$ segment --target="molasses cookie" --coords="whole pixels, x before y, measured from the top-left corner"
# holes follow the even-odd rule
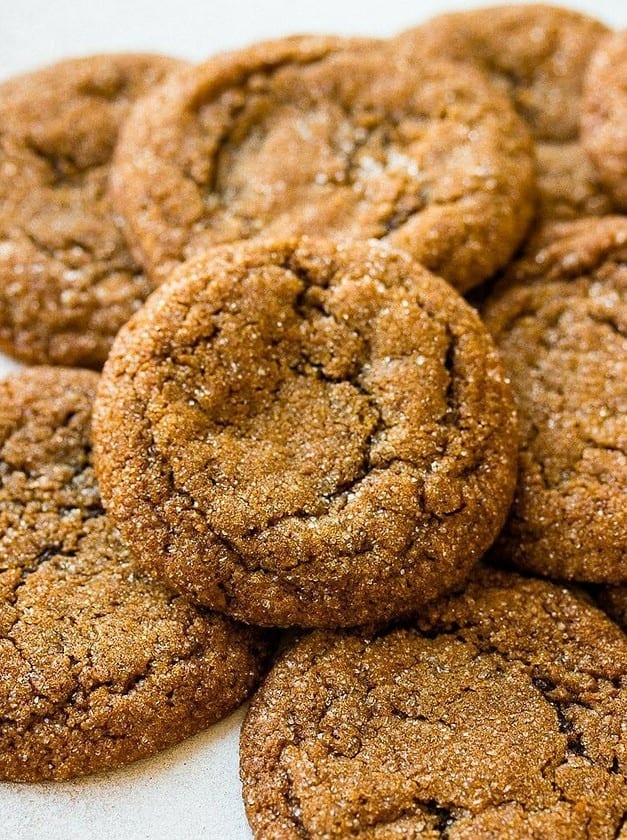
[[[460,583],[493,540],[502,525],[514,488],[517,438],[512,399],[492,343],[474,311],[446,284],[400,253],[378,243],[344,244],[305,239],[271,243],[255,242],[226,246],[182,266],[120,333],[106,365],[95,410],[96,464],[106,507],[137,554],[162,577],[203,604],[259,625],[342,626],[389,618],[407,612]]]
[[[186,737],[222,717],[239,705],[259,678],[266,652],[260,634],[195,606],[139,573],[101,505],[91,460],[90,413],[98,376],[92,372],[57,368],[33,368],[0,383],[0,720],[0,779],[30,781],[67,778],[119,766],[151,754]]]
[[[244,801],[255,840],[289,840],[299,838],[449,838],[455,840],[546,838],[553,840],[612,840],[620,829],[627,806],[627,740],[624,729],[627,712],[627,638],[603,613],[568,591],[549,583],[482,569],[463,593],[428,606],[414,623],[378,632],[313,632],[284,652],[251,704],[241,734],[240,751]]]
[[[0,85],[0,349],[24,361],[101,367],[107,355],[113,336],[149,294],[153,287],[129,252],[108,193],[109,168],[119,129],[133,102],[182,63],[169,58],[150,55],[105,55],[71,60],[12,79]]]
[[[409,50],[420,67],[428,56],[437,61],[444,57],[474,64],[488,74],[493,83],[509,96],[515,108],[527,124],[537,144],[538,161],[539,213],[543,218],[569,218],[610,212],[611,202],[579,143],[579,119],[583,76],[591,54],[607,30],[601,22],[572,10],[535,4],[494,7],[440,15],[397,38],[398,50]]]
[[[551,225],[537,236],[533,248],[513,266],[483,306],[484,319],[496,342],[513,387],[518,406],[522,438],[516,499],[500,545],[504,556],[519,567],[553,577],[614,584],[627,581],[627,295],[627,219],[619,216]]]
[[[589,65],[584,85],[582,124],[582,140],[602,179],[620,207],[627,210],[627,29],[607,36],[593,55]]]
[[[177,74],[134,111],[122,134],[113,174],[114,195],[138,255],[156,281],[165,278],[176,264],[217,244],[249,238],[309,234],[338,238],[381,239],[404,250],[463,291],[476,285],[506,262],[525,232],[531,213],[534,174],[529,136],[507,101],[477,70],[447,62],[428,61],[418,66],[385,43],[302,37],[279,40],[221,56]]]

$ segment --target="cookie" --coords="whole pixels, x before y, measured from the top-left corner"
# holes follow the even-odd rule
[[[478,283],[506,262],[525,232],[530,217],[534,184],[530,139],[506,100],[479,72],[455,64],[430,61],[417,67],[384,43],[306,37],[282,39],[221,56],[177,74],[134,111],[123,131],[112,175],[113,193],[138,256],[156,282],[164,279],[178,263],[217,244],[258,237],[270,238],[304,234],[334,238],[381,239],[402,249],[463,291]]]
[[[612,840],[620,829],[627,806],[627,740],[624,729],[627,712],[627,638],[601,612],[555,584],[482,569],[463,594],[432,604],[415,623],[373,633],[316,631],[298,641],[283,654],[252,701],[241,734],[240,751],[244,801],[255,840],[289,840],[297,838],[449,838],[455,840],[543,838]]]
[[[519,567],[556,578],[615,584],[627,581],[627,352],[627,218],[608,217],[552,225],[537,237],[534,247],[511,268],[484,305],[483,317],[496,342],[513,387],[518,407],[522,436],[517,494],[501,544],[503,556]]]
[[[0,85],[0,350],[25,362],[102,367],[114,336],[152,290],[152,285],[130,254],[109,197],[108,180],[110,164],[118,132],[133,102],[183,62],[155,55],[105,55],[66,61],[10,80]]]
[[[459,583],[496,536],[508,508],[514,484],[517,441],[512,399],[494,348],[475,312],[446,284],[403,255],[375,242],[338,244],[306,239],[271,243],[252,242],[226,246],[185,265],[155,293],[119,335],[105,368],[94,415],[96,463],[105,505],[129,542],[157,573],[201,603],[257,625],[350,626],[403,613]]]
[[[597,599],[604,610],[627,632],[627,586],[615,586],[613,587],[607,587],[597,594]]]
[[[113,525],[103,511],[91,461],[90,416],[98,375],[88,371],[41,367],[20,373],[0,383],[0,684],[0,779],[28,781],[64,779],[129,763],[175,743],[224,716],[240,704],[259,678],[267,646],[259,632],[197,607],[139,573]]]
[[[572,10],[540,4],[513,4],[440,15],[399,36],[398,43],[411,44],[428,56],[439,54],[456,60],[478,64],[509,97],[537,140],[548,142],[566,142],[578,137],[581,93],[584,73],[591,54],[608,29],[599,21]]]
[[[582,141],[605,184],[620,208],[627,211],[627,29],[606,36],[591,59],[584,82],[582,125]]]
[[[424,24],[401,35],[397,41],[399,50],[409,49],[419,66],[425,61],[425,57],[439,60],[443,57],[472,63],[482,69],[509,98],[528,126],[536,142],[538,158],[539,215],[543,218],[565,219],[593,214],[602,215],[610,210],[611,202],[579,143],[579,120],[583,78],[591,53],[608,30],[601,22],[571,10],[543,5],[514,5],[438,15]]]
[[[557,221],[565,221],[592,216],[600,216],[611,215],[614,211],[614,203],[601,183],[598,173],[592,164],[579,140],[560,143],[537,143],[536,148],[537,178],[538,195],[537,214],[539,221],[536,230],[542,227],[542,222]]]

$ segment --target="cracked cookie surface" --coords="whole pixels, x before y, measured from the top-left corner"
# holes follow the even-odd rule
[[[496,342],[512,384],[518,407],[522,438],[516,498],[500,543],[504,558],[525,569],[553,577],[614,584],[627,581],[627,368],[627,220],[621,216],[549,225],[539,233],[531,250],[510,268],[483,307],[483,318]]]
[[[261,674],[266,652],[261,634],[196,606],[139,573],[101,505],[91,460],[90,417],[98,376],[91,372],[58,368],[34,368],[0,383],[0,779],[24,781],[62,779],[115,767],[149,755],[179,741],[226,715],[242,702]]]
[[[377,243],[341,244],[305,239],[226,246],[181,267],[120,333],[106,366],[95,409],[96,464],[107,510],[142,558],[176,587],[206,604],[257,625],[350,626],[406,612],[462,581],[501,528],[514,486],[517,437],[511,396],[492,343],[477,316],[452,288],[403,255]]]
[[[109,168],[119,129],[133,102],[183,62],[161,56],[145,55],[105,55],[66,61],[4,82],[0,87],[0,349],[28,363],[45,363],[99,368],[104,363],[114,335],[152,290],[152,285],[130,253],[110,199],[108,185]]]
[[[241,733],[240,754],[244,801],[255,840],[288,840],[292,838],[446,838],[452,840],[487,838],[565,840],[612,840],[620,828],[627,808],[625,716],[627,712],[627,637],[598,610],[554,584],[480,568],[463,593],[428,605],[414,623],[376,632],[315,632],[296,642],[284,652],[253,699]]]
[[[382,239],[402,249],[463,291],[479,283],[506,262],[526,231],[533,203],[533,162],[529,136],[507,100],[474,68],[432,61],[416,68],[383,43],[308,37],[284,39],[218,57],[176,76],[134,111],[123,132],[113,171],[114,194],[139,258],[158,281],[180,262],[214,245],[257,237],[271,238],[306,234],[333,238]]]
[[[429,55],[435,59],[448,58],[472,63],[488,74],[492,82],[507,95],[528,126],[536,142],[538,175],[538,214],[544,219],[564,219],[609,213],[612,203],[595,170],[588,160],[579,140],[579,126],[583,78],[591,54],[608,29],[601,22],[575,11],[543,5],[514,5],[440,15],[401,35],[397,40],[400,49],[410,49],[420,65]]]
[[[603,39],[591,59],[585,78],[582,111],[582,141],[608,189],[612,194],[620,208],[627,211],[627,29],[612,34]]]

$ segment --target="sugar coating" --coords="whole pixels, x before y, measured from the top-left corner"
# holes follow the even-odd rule
[[[108,186],[109,167],[119,129],[133,102],[183,62],[156,55],[104,55],[66,61],[12,79],[0,85],[0,350],[26,362],[102,367],[114,335],[154,288],[130,253],[111,203]]]
[[[538,202],[535,215],[543,220],[575,218],[610,213],[613,203],[595,169],[588,159],[581,144],[579,127],[583,79],[591,54],[608,30],[601,22],[572,10],[538,4],[501,6],[439,15],[398,37],[399,48],[412,52],[419,67],[429,57],[438,60],[445,58],[470,62],[488,74],[493,84],[506,94],[530,130],[536,143]]]
[[[458,840],[494,837],[510,840],[531,837],[571,840],[576,837],[610,840],[619,834],[627,804],[627,731],[627,637],[599,611],[567,590],[549,583],[482,568],[463,593],[428,605],[416,622],[386,630],[344,633],[317,631],[295,642],[283,653],[252,702],[241,733],[240,755],[244,802],[255,840],[291,840],[295,838],[420,838]]]
[[[430,61],[417,66],[391,43],[307,37],[282,39],[218,57],[175,76],[134,111],[122,134],[112,175],[114,196],[139,258],[155,280],[162,280],[179,262],[217,244],[243,239],[300,235],[381,239],[403,249],[463,291],[479,283],[506,262],[524,234],[531,215],[534,183],[530,137],[506,100],[479,72],[466,65]]]
[[[509,97],[530,128],[536,140],[555,143],[572,141],[578,137],[581,94],[584,74],[590,56],[608,28],[598,20],[573,10],[540,4],[512,4],[440,15],[399,36],[400,45],[414,46],[418,55],[433,57],[438,55],[478,64]]]
[[[105,505],[128,541],[157,573],[204,604],[261,625],[343,626],[391,617],[412,609],[462,580],[501,528],[514,486],[517,436],[511,396],[489,337],[474,311],[449,286],[400,253],[376,242],[339,244],[308,239],[227,246],[182,266],[121,332],[105,368],[94,415],[96,461]]]
[[[139,572],[102,507],[91,461],[90,416],[98,375],[87,371],[43,367],[30,369],[0,383],[0,720],[0,779],[30,781],[65,779],[126,764],[174,744],[227,714],[243,701],[260,676],[268,646],[259,632],[197,607]]]
[[[522,440],[516,500],[499,546],[505,559],[525,569],[554,577],[601,583],[619,583],[627,581],[627,336],[627,219],[612,217],[549,225],[539,233],[524,256],[512,265],[483,307],[483,318],[495,340],[512,384],[520,416]]]

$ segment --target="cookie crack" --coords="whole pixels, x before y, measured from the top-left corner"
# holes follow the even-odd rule
[[[88,680],[84,673],[94,667],[90,650],[85,651],[85,659],[81,660],[69,651],[63,652],[72,666],[74,687],[70,692],[55,701],[34,684],[32,677],[32,664],[17,640],[8,634],[5,639],[12,645],[29,668],[28,678],[33,696],[46,699],[51,705],[45,709],[39,710],[36,703],[29,710],[28,722],[20,725],[12,718],[4,716],[0,719],[19,728],[19,734],[23,736],[32,730],[40,721],[50,721],[67,725],[73,710],[80,707],[88,713],[91,696],[102,688],[108,689],[114,698],[126,697],[141,689],[144,683],[161,670],[166,675],[177,663],[193,661],[204,648],[201,641],[197,640],[183,656],[179,654],[173,655],[166,661],[161,662],[155,657],[150,658],[143,668],[135,673],[128,674],[123,685],[114,679]],[[102,727],[108,737],[127,738],[125,734],[116,736],[108,730],[106,721]],[[188,637],[194,620],[188,620],[184,629],[184,635]],[[181,597],[173,594],[169,603]],[[68,616],[68,621],[73,622],[73,616]]]
[[[81,167],[73,156],[67,153],[63,154],[58,152],[47,151],[35,141],[33,137],[23,137],[24,147],[38,159],[46,165],[53,179],[50,186],[58,187],[72,181],[84,177],[89,171],[102,167],[100,163],[89,166]]]
[[[223,196],[224,190],[219,187],[220,171],[224,168],[220,162],[231,137],[236,133],[238,127],[236,121],[248,108],[248,95],[259,94],[260,77],[262,73],[264,82],[267,86],[280,71],[289,66],[308,67],[323,63],[339,50],[328,46],[321,54],[308,58],[291,56],[273,61],[264,61],[243,73],[237,82],[224,84],[219,91],[214,91],[214,99],[231,92],[236,96],[243,90],[244,101],[232,103],[229,115],[230,124],[225,127],[222,134],[217,140],[212,156],[209,181],[205,181],[188,168],[184,174],[203,192],[206,204],[210,195],[214,197],[216,193],[220,196],[221,207],[226,207],[228,203]],[[202,108],[203,102],[193,103],[198,111]]]

